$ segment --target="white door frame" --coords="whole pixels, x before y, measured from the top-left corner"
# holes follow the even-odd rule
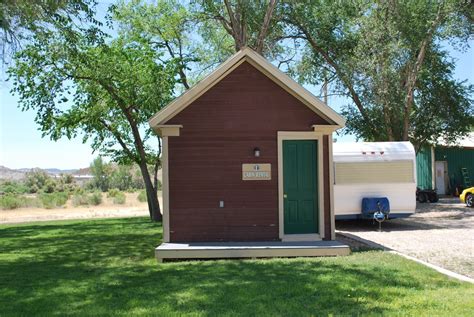
[[[435,177],[436,191],[437,193],[442,195],[446,194],[447,190],[447,178],[446,176],[448,171],[447,170],[447,161],[435,161]],[[438,175],[438,170],[437,166],[442,164],[443,168],[443,173],[442,177],[443,187],[444,191],[442,192],[439,191],[440,185],[438,182],[438,178],[437,173]]]
[[[324,236],[324,191],[323,168],[323,133],[313,131],[309,132],[283,131],[277,131],[278,163],[278,181],[279,213],[279,238],[283,241],[302,241],[321,240]],[[283,196],[284,192],[283,167],[283,140],[316,140],[318,151],[317,164],[318,178],[317,182],[318,186],[318,201],[319,233],[311,234],[284,234],[284,200]]]

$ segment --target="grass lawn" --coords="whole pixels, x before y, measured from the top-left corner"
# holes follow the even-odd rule
[[[379,251],[358,252],[346,257],[257,260],[231,260],[176,262],[159,264],[154,260],[153,249],[161,241],[161,225],[153,224],[144,218],[83,221],[68,221],[0,226],[0,316],[81,315],[240,315],[244,316],[265,315],[293,316],[298,315],[413,315],[472,316],[474,309],[474,286],[449,279],[430,269],[401,257]]]

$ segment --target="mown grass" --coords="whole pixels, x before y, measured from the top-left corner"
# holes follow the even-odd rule
[[[470,284],[457,282],[421,265],[392,254],[380,251],[358,252],[346,257],[332,258],[196,261],[157,264],[153,256],[154,247],[161,242],[161,225],[151,223],[145,218],[104,220],[56,222],[0,226],[0,315],[41,316],[45,315],[118,316],[148,315],[175,316],[181,315],[206,316],[275,316],[376,315],[471,316],[474,309],[474,287]]]

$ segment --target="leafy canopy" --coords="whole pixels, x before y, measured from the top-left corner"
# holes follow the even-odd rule
[[[146,121],[171,100],[183,63],[180,56],[169,56],[165,48],[153,42],[151,38],[129,30],[134,29],[125,21],[118,21],[118,35],[112,38],[104,32],[108,31],[100,23],[92,23],[84,26],[68,19],[57,21],[50,30],[35,33],[33,39],[15,58],[15,66],[8,71],[13,83],[12,92],[19,95],[22,110],[33,110],[37,114],[35,120],[44,136],[49,136],[53,141],[65,136],[70,138],[82,135],[84,141],[91,140],[93,150],[122,163],[136,162],[140,167],[146,190],[150,216],[155,221],[161,220],[159,202],[157,197],[158,183],[157,174],[160,163],[160,139],[154,137]],[[114,17],[120,17],[119,12],[112,7],[112,14],[106,25],[110,27],[116,25]],[[148,169],[149,164],[154,165],[154,174],[152,178]],[[157,142],[151,143],[152,136]]]
[[[20,48],[22,43],[30,38],[36,33],[45,31],[52,27],[59,21],[93,21],[94,8],[96,4],[96,0],[57,0],[53,1],[35,0],[5,0],[0,3],[0,59],[4,62],[9,61],[10,54],[14,53]]]
[[[472,87],[464,82],[454,81],[454,66],[449,55],[439,43],[448,43],[461,50],[466,47],[472,36],[472,8],[467,1],[455,0],[438,2],[416,1],[381,1],[371,2],[363,1],[339,2],[320,0],[290,3],[283,10],[283,17],[290,27],[286,37],[298,40],[303,46],[302,57],[291,70],[303,83],[313,84],[330,83],[330,93],[351,98],[341,113],[348,119],[346,132],[368,141],[410,140],[418,145],[442,138],[453,140],[466,133],[473,124]],[[427,125],[427,120],[436,123],[436,127]]]
[[[92,139],[92,148],[117,160],[140,161],[136,141],[132,129],[143,133],[142,144],[146,147],[147,161],[156,161],[156,150],[145,144],[150,137],[151,132],[147,125],[147,119],[170,101],[173,95],[177,63],[173,60],[159,61],[164,53],[151,46],[150,42],[130,39],[122,36],[111,39],[96,28],[78,29],[67,28],[63,31],[52,32],[45,36],[39,36],[16,56],[16,67],[10,69],[9,73],[13,81],[13,92],[19,95],[23,110],[33,110],[37,112],[36,121],[44,135],[56,140],[64,136],[71,138],[82,133],[84,140]],[[117,141],[121,147],[116,147]]]

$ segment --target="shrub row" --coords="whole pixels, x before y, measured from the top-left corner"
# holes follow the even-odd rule
[[[126,200],[126,197],[124,193],[122,192],[118,192],[113,198],[113,203],[116,204],[125,204]]]
[[[147,202],[147,197],[146,192],[147,191],[144,190],[140,191],[138,196],[137,197],[138,201],[143,202]]]
[[[3,209],[14,209],[18,208],[23,207],[23,203],[21,199],[16,195],[12,194],[5,194],[7,195],[0,196],[0,207]]]
[[[51,193],[41,193],[34,197],[29,197],[23,194],[9,193],[0,195],[0,209],[13,209],[25,207],[42,207],[48,209],[58,208],[64,206],[71,196],[68,192],[55,192]],[[102,204],[103,199],[102,193],[98,191],[92,192],[87,192],[83,190],[76,190],[71,198],[73,206],[87,206],[92,205],[94,206]],[[107,198],[112,198],[112,203],[121,205],[126,203],[126,197],[125,193],[117,189],[111,189],[107,194]],[[146,191],[141,190],[136,199],[141,202],[146,202],[147,200]]]
[[[51,209],[64,206],[68,200],[69,198],[69,194],[65,192],[58,192],[54,193],[43,193],[39,195],[39,199],[43,207],[47,209]]]
[[[60,207],[66,204],[69,197],[67,193],[60,192],[62,193],[41,194],[36,198],[26,196],[22,195],[12,194],[7,194],[0,196],[0,209],[15,209],[25,207],[43,207],[49,209]]]
[[[72,198],[72,202],[74,206],[89,205],[94,205],[94,206],[98,205],[102,203],[102,194],[99,192],[88,193],[81,191],[79,191],[74,194]]]

